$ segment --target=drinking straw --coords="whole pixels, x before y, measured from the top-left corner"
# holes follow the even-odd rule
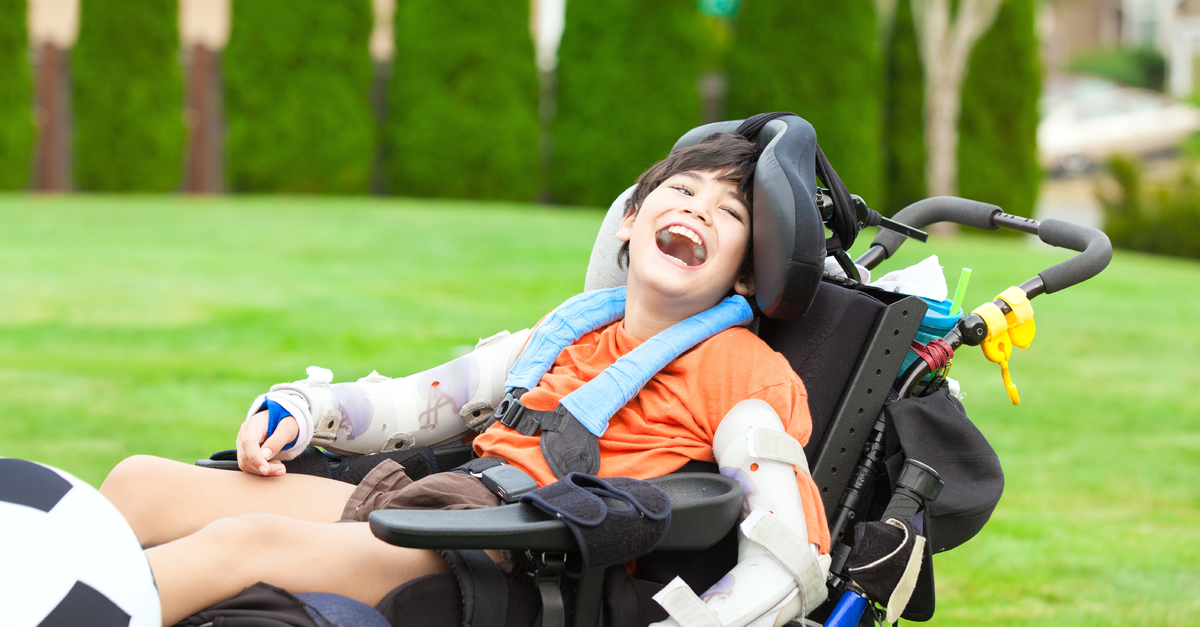
[[[950,315],[956,315],[965,297],[967,287],[972,271],[970,268],[964,267],[961,272],[957,287],[949,311]]]

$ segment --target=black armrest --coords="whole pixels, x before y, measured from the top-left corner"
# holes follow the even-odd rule
[[[574,538],[563,522],[529,505],[519,503],[486,509],[446,511],[430,510],[390,510],[373,512],[369,518],[371,531],[379,538],[391,544],[415,548],[448,549],[521,549],[567,551],[576,549]],[[708,548],[724,537],[737,521],[742,509],[742,487],[736,480],[714,473],[678,473],[649,480],[670,495],[672,503],[671,523],[657,550],[695,550]]]

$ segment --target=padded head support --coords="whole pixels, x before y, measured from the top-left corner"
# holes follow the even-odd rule
[[[787,115],[769,121],[749,137],[763,147],[754,175],[752,218],[753,264],[755,299],[760,310],[770,318],[797,319],[806,312],[813,299],[822,276],[826,252],[824,223],[815,199],[818,189],[816,182],[817,135],[811,124],[797,116]],[[738,132],[744,121],[737,120],[704,125],[691,130],[678,140],[673,150],[696,144],[705,136],[720,131]]]
[[[820,211],[816,205],[816,133],[809,123],[793,114],[769,120],[749,137],[763,147],[755,172],[752,215],[753,265],[756,304],[763,313],[771,318],[792,319],[801,317],[811,304],[822,275],[826,250],[825,231]],[[615,238],[632,186],[612,204],[598,235],[589,265],[585,290],[602,289],[625,284],[625,272],[617,266],[616,256],[620,246]],[[708,135],[720,131],[736,132],[743,124],[742,119],[700,126],[681,136],[672,151],[695,144]]]

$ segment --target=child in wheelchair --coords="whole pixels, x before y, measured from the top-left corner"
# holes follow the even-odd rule
[[[585,294],[565,304],[569,315],[549,316],[533,332],[502,336],[440,370],[396,380],[373,374],[355,383],[333,384],[326,370],[297,383],[280,385],[256,401],[236,440],[239,472],[217,471],[147,456],[128,458],[112,471],[101,490],[127,518],[145,549],[161,596],[164,625],[171,625],[260,581],[294,592],[333,592],[373,605],[391,590],[412,579],[448,569],[444,559],[432,551],[391,546],[376,539],[363,521],[372,510],[391,508],[468,509],[496,506],[503,500],[473,472],[444,472],[414,482],[396,462],[380,462],[358,485],[286,472],[283,463],[314,442],[335,451],[371,453],[414,444],[400,436],[425,432],[426,444],[460,434],[452,418],[461,415],[482,431],[472,443],[479,458],[499,460],[545,487],[576,471],[603,477],[651,478],[673,472],[695,459],[735,469],[746,488],[745,514],[802,549],[782,558],[740,535],[739,584],[701,599],[689,590],[675,608],[703,606],[719,624],[745,624],[765,616],[782,623],[823,600],[830,539],[821,499],[802,454],[812,430],[805,388],[786,360],[744,327],[754,316],[746,299],[756,291],[751,252],[755,171],[762,148],[741,134],[718,133],[673,153],[641,175],[617,233],[629,274],[625,288]],[[588,383],[612,378],[628,398],[610,412],[591,409]],[[637,360],[649,354],[664,365],[633,383],[624,380],[641,348]],[[525,375],[528,385],[499,384],[510,371]],[[492,554],[511,575],[514,567],[506,554]],[[534,348],[551,355],[538,365]],[[819,594],[805,580],[819,582]]]

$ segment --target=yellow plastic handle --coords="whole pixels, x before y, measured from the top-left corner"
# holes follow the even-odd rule
[[[1032,307],[1022,289],[1012,286],[998,297],[1010,306],[1010,312],[1005,315],[995,303],[986,303],[975,309],[973,313],[980,316],[987,324],[988,334],[981,346],[986,359],[1000,365],[1003,382],[1007,393],[1013,405],[1020,405],[1020,398],[1017,388],[1012,381],[1008,362],[1011,358],[1013,346],[1024,349],[1030,345],[1036,333]]]
[[[998,296],[1010,306],[1010,312],[1005,315],[1008,331],[1012,344],[1019,348],[1024,349],[1030,345],[1036,333],[1033,308],[1023,290],[1018,287],[1010,287]]]

